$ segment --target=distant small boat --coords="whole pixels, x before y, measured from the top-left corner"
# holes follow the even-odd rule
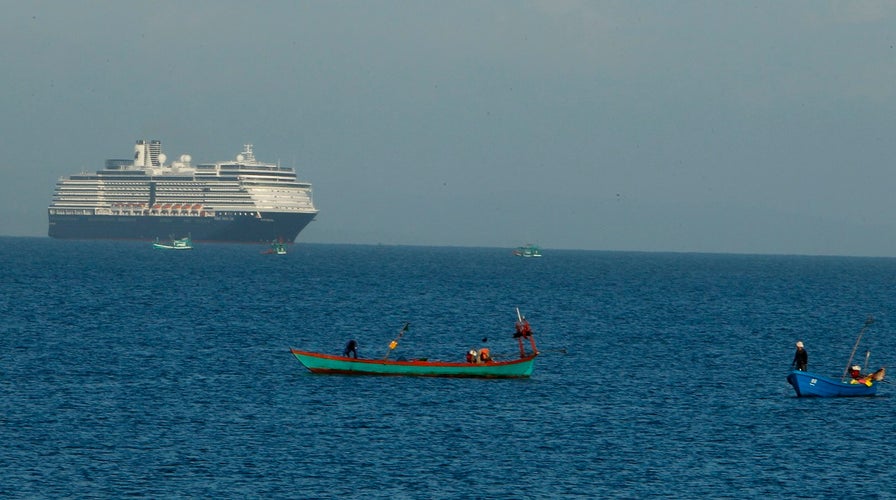
[[[851,397],[872,396],[876,394],[878,386],[875,382],[882,380],[885,374],[885,369],[884,368],[864,377],[862,381],[856,380],[846,382],[814,373],[794,370],[788,375],[787,380],[794,388],[798,397]]]
[[[459,362],[439,361],[429,361],[428,359],[388,360],[389,355],[397,345],[398,341],[407,331],[410,324],[406,324],[397,337],[389,344],[389,350],[383,359],[360,359],[352,357],[325,354],[294,349],[289,349],[302,365],[314,374],[391,375],[471,378],[521,378],[530,376],[534,367],[534,360],[538,355],[531,328],[518,311],[517,333],[513,336],[519,340],[520,358],[506,361],[496,361],[491,358],[489,350],[485,348],[467,353],[467,360]],[[523,344],[524,337],[529,340],[533,352],[527,353]]]
[[[157,237],[153,244],[153,248],[157,249],[174,250],[190,250],[193,248],[191,238],[190,236],[184,237],[186,238],[176,239],[172,238],[169,242],[161,243]]]
[[[514,255],[522,257],[541,257],[542,255],[539,247],[533,244],[527,244],[516,248],[513,252]]]
[[[262,252],[262,254],[266,254],[285,255],[287,254],[286,244],[279,240],[271,243],[270,248],[269,248]]]

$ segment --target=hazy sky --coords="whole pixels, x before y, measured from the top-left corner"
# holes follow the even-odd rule
[[[319,214],[298,242],[513,247],[531,240],[543,248],[896,256],[896,2],[449,1],[261,2],[217,1],[4,2],[0,25],[0,174],[0,235],[45,236],[48,206],[58,177],[101,168],[106,158],[130,158],[135,139],[160,139],[169,159],[188,152],[198,163],[232,158],[250,141],[259,159],[297,167],[300,178],[312,182]]]

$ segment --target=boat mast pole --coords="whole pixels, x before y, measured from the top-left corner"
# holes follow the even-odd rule
[[[394,340],[389,343],[389,349],[383,359],[384,361],[387,360],[392,351],[398,346],[398,342],[407,331],[409,327],[409,322],[406,322],[404,326],[401,330],[398,335]]]
[[[841,378],[841,382],[845,381],[848,372],[852,362],[855,353],[863,335],[866,330],[874,321],[873,317],[869,315],[865,322],[864,326],[860,331],[851,353],[843,374]]]
[[[516,332],[515,336],[517,337],[520,353],[520,357],[521,359],[526,357],[525,348],[523,343],[522,334],[522,319],[521,314],[517,306],[516,310],[518,317]]]

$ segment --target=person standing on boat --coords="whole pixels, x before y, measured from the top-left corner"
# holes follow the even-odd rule
[[[807,371],[808,358],[808,354],[804,347],[803,341],[797,341],[796,346],[797,350],[796,350],[792,364],[792,367],[799,371]]]
[[[524,337],[527,338],[532,335],[532,331],[531,327],[529,323],[525,317],[520,317],[520,320],[515,324],[516,332],[514,335],[514,338]]]
[[[358,348],[358,344],[356,340],[353,339],[348,341],[344,349],[343,356],[346,357],[353,357],[356,359],[358,358],[358,354],[357,350]]]

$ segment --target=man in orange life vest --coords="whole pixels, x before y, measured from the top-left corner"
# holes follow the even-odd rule
[[[479,363],[488,363],[492,361],[491,357],[490,356],[490,350],[484,347],[479,350],[478,356],[479,354]]]

